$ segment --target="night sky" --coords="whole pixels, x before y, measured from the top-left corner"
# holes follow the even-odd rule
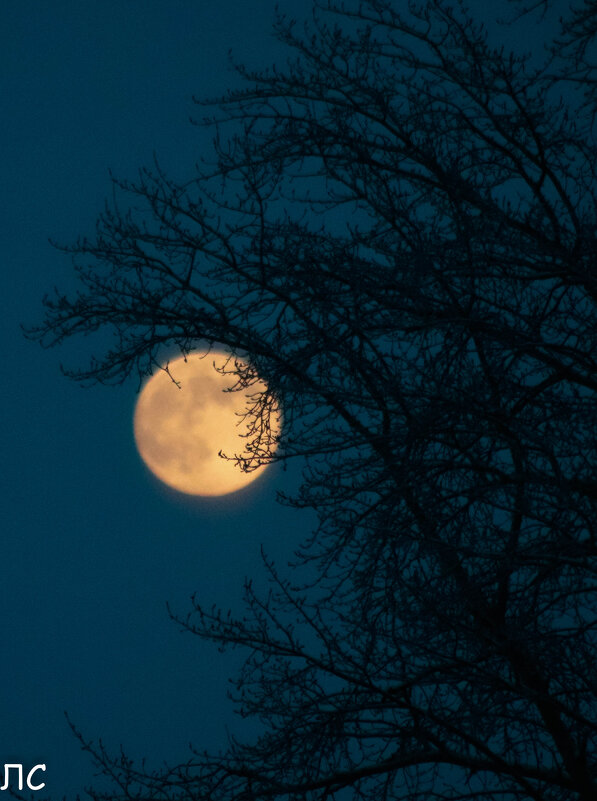
[[[0,763],[47,764],[46,792],[54,798],[80,790],[93,781],[93,767],[66,725],[64,710],[88,737],[156,763],[184,759],[189,741],[199,748],[218,746],[235,725],[225,683],[241,656],[224,654],[181,631],[168,618],[166,603],[185,614],[194,591],[204,603],[238,607],[244,575],[261,576],[260,545],[283,565],[312,523],[306,514],[282,508],[275,501],[275,489],[296,487],[298,472],[273,468],[246,491],[219,499],[193,501],[162,488],[142,464],[134,445],[131,423],[138,382],[132,379],[120,387],[83,389],[62,376],[58,365],[85,365],[91,346],[85,339],[48,352],[23,337],[19,325],[40,322],[42,295],[54,287],[73,287],[70,260],[48,244],[48,237],[66,243],[93,231],[95,220],[111,190],[109,170],[119,177],[132,177],[157,154],[163,167],[176,178],[191,175],[194,162],[209,153],[211,134],[190,125],[193,96],[214,96],[239,83],[228,64],[228,51],[252,65],[265,65],[282,54],[270,32],[275,0],[249,3],[238,0],[95,0],[24,1],[1,4],[2,180],[3,299],[2,484],[3,509],[0,635],[3,653],[0,669]],[[291,5],[300,17],[311,5],[307,1]]]

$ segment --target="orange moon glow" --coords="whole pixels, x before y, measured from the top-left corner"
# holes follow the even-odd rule
[[[162,370],[152,376],[145,385],[138,398],[134,415],[134,434],[137,447],[144,462],[161,481],[183,493],[204,496],[217,496],[235,492],[255,480],[263,471],[263,467],[246,473],[235,462],[219,457],[220,450],[229,457],[246,452],[248,426],[241,416],[251,401],[243,391],[223,392],[235,384],[235,376],[219,374],[213,366],[223,367],[229,355],[222,352],[212,352],[203,358],[192,354],[186,358],[181,357],[168,364],[170,375]],[[249,395],[264,391],[266,385],[259,382],[250,388]],[[279,419],[274,414],[271,424],[274,435],[279,432]],[[173,382],[171,376],[179,383],[180,387]]]

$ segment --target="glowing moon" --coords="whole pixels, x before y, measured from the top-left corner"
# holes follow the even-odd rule
[[[182,357],[170,362],[168,368],[171,375],[181,386],[176,385],[165,371],[159,371],[148,380],[138,398],[134,415],[134,434],[137,447],[144,462],[161,481],[181,492],[201,496],[217,496],[235,492],[255,480],[263,471],[263,467],[246,473],[235,462],[219,457],[220,450],[228,456],[246,453],[248,424],[240,417],[251,403],[244,391],[224,392],[235,384],[235,376],[219,374],[213,366],[222,367],[229,356],[222,352],[211,352],[204,358],[191,354],[186,360]],[[263,391],[266,385],[259,382],[248,389],[250,395]],[[274,414],[271,423],[273,433],[278,434],[279,418]]]

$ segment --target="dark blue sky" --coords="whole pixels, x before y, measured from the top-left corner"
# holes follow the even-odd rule
[[[88,736],[157,762],[184,758],[189,740],[201,748],[222,742],[232,722],[225,681],[239,661],[177,631],[166,615],[166,601],[183,613],[194,591],[207,603],[237,604],[244,575],[260,574],[260,544],[284,563],[310,524],[309,518],[275,504],[275,489],[296,484],[296,474],[274,470],[239,496],[193,503],[161,489],[142,466],[133,442],[132,418],[136,389],[134,380],[118,388],[81,388],[61,376],[58,363],[83,363],[89,354],[87,342],[70,343],[62,350],[45,351],[23,338],[18,325],[40,320],[42,294],[54,286],[72,286],[69,259],[49,247],[48,236],[67,243],[92,229],[110,189],[108,170],[128,178],[157,154],[166,169],[178,177],[190,174],[194,162],[209,150],[210,135],[188,124],[192,95],[213,96],[238,81],[227,65],[227,51],[256,66],[281,57],[270,32],[275,0],[249,3],[238,0],[67,0],[1,4],[2,188],[3,376],[2,402],[3,504],[0,636],[3,650],[0,672],[0,762],[47,763],[47,792],[55,798],[73,793],[92,781],[93,769],[64,722],[64,709]],[[310,2],[291,4],[298,15],[310,8]]]

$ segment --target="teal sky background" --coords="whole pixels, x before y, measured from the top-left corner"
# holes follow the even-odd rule
[[[273,469],[246,491],[217,500],[192,501],[162,488],[142,465],[133,441],[132,418],[138,383],[132,379],[120,387],[83,389],[60,375],[59,364],[84,364],[90,355],[90,341],[72,342],[48,352],[23,337],[19,326],[40,321],[42,296],[54,286],[73,287],[70,259],[50,246],[48,238],[67,243],[92,230],[111,188],[109,172],[130,179],[156,155],[167,172],[180,179],[191,175],[195,161],[211,152],[211,132],[191,126],[192,96],[215,96],[239,83],[227,60],[231,49],[236,59],[259,67],[284,58],[284,51],[270,33],[276,0],[16,0],[0,3],[1,186],[2,376],[0,437],[3,458],[0,608],[0,763],[47,764],[46,793],[53,798],[71,796],[93,782],[93,767],[65,723],[65,709],[84,735],[154,764],[185,759],[190,741],[199,749],[224,745],[227,730],[239,730],[225,696],[228,676],[233,675],[241,654],[218,654],[213,647],[179,631],[167,616],[166,603],[185,614],[193,592],[205,603],[238,608],[244,576],[262,576],[260,545],[283,565],[314,522],[308,515],[278,506],[274,491],[297,486],[297,469]],[[508,42],[541,52],[543,42],[529,34],[529,24],[507,31]],[[284,0],[279,6],[300,20],[309,14],[311,0]]]
[[[44,292],[73,285],[69,259],[49,246],[48,237],[67,243],[92,230],[111,188],[108,170],[120,177],[131,177],[156,154],[167,171],[178,177],[190,176],[195,162],[210,149],[211,133],[189,125],[193,96],[214,96],[239,82],[227,63],[230,48],[237,59],[261,66],[281,57],[281,49],[271,35],[274,0],[247,3],[240,0],[52,0],[0,4],[0,61],[2,184],[2,282],[3,286],[1,428],[3,463],[1,477],[3,505],[0,600],[0,633],[3,655],[0,665],[0,763],[47,764],[46,793],[54,798],[74,794],[93,781],[93,767],[66,725],[64,710],[87,736],[156,764],[185,758],[191,740],[199,749],[225,743],[226,731],[235,725],[224,693],[241,655],[219,655],[214,648],[178,631],[167,615],[166,603],[184,614],[194,591],[207,603],[238,606],[244,575],[260,575],[260,544],[283,564],[311,525],[306,516],[275,504],[275,489],[295,486],[298,474],[274,469],[244,492],[217,500],[190,501],[160,487],[143,466],[133,444],[132,417],[137,387],[134,379],[117,388],[82,388],[60,375],[59,364],[85,363],[91,346],[84,340],[48,352],[23,338],[19,325],[39,322]],[[309,2],[286,4],[299,17],[310,9]]]

